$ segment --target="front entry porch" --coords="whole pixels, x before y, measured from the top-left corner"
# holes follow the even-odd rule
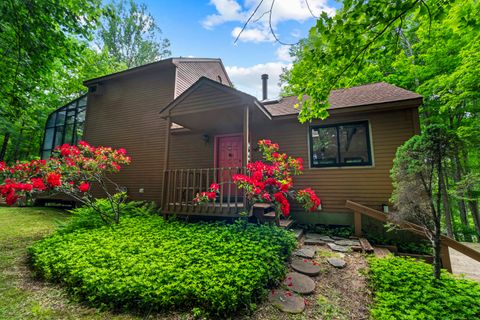
[[[236,174],[244,174],[246,171],[245,167],[223,167],[221,168],[176,169],[165,170],[164,175],[164,196],[162,210],[162,214],[191,215],[225,217],[238,217],[240,213],[247,210],[247,205],[243,196],[236,187],[231,177]],[[220,188],[216,201],[208,204],[198,204],[194,203],[194,199],[197,193],[207,190],[212,183],[218,183]]]
[[[233,182],[233,175],[246,173],[246,164],[251,160],[251,126],[269,119],[269,115],[261,104],[253,97],[209,79],[203,78],[196,83],[161,111],[161,115],[167,120],[164,173],[161,205],[163,214],[190,215],[221,217],[238,217],[240,213],[248,211],[247,204],[242,193]],[[212,183],[220,184],[219,196],[214,202],[207,204],[195,204],[194,199],[198,193],[207,191]]]

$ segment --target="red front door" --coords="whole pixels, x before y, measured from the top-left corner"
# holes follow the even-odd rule
[[[242,151],[243,137],[240,135],[233,135],[231,136],[223,136],[217,137],[217,168],[235,168],[242,167]],[[218,177],[219,183],[223,184],[223,193],[225,197],[229,194],[233,196],[237,194],[236,190],[236,186],[232,184],[232,175],[240,172],[237,170],[220,169]]]
[[[217,168],[232,167],[242,167],[242,136],[237,135],[235,136],[229,136],[217,137],[217,153],[218,151],[217,160]]]

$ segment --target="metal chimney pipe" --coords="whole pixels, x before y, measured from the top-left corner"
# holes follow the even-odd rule
[[[268,74],[263,74],[261,75],[262,83],[262,100],[267,100],[268,98],[268,77],[269,79]]]

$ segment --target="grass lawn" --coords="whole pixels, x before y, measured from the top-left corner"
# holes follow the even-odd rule
[[[45,208],[20,208],[0,207],[0,319],[108,319],[137,319],[137,317],[126,315],[119,316],[106,313],[101,313],[94,309],[84,307],[78,304],[70,302],[63,288],[42,283],[31,278],[31,274],[26,265],[26,248],[36,241],[52,232],[59,221],[66,221],[69,216],[65,211]]]

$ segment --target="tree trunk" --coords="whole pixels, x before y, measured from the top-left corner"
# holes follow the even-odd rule
[[[434,276],[437,280],[438,279],[440,278],[442,265],[441,258],[441,228],[440,221],[438,221],[438,225],[437,226],[437,221],[435,221],[435,226],[433,243],[434,255],[434,261],[433,265],[434,271]]]
[[[21,128],[17,142],[15,145],[14,151],[13,154],[13,160],[14,162],[18,160],[19,160],[19,153],[20,147],[22,143],[23,137],[23,133],[24,129],[22,125],[22,128]]]
[[[450,206],[448,195],[446,187],[445,178],[443,167],[441,161],[439,161],[438,170],[439,188],[439,192],[441,195],[443,207],[445,215],[445,222],[447,230],[447,233],[449,237],[454,238],[453,226],[452,221]],[[440,211],[438,207],[437,210],[439,210]]]
[[[459,196],[460,196],[461,200],[460,198],[458,205],[459,205],[460,218],[463,225],[468,228],[470,227],[467,215],[468,215],[467,208],[465,201],[465,195],[462,191]],[[463,174],[462,173],[463,169],[458,155],[458,150],[455,154],[454,158],[455,166],[454,179],[455,183],[458,183],[461,179]]]
[[[0,150],[0,161],[4,161],[8,145],[10,137],[10,133],[8,132],[4,134],[4,138],[1,149]]]
[[[480,218],[479,205],[477,200],[469,200],[468,202],[474,223],[476,231],[480,242]]]

